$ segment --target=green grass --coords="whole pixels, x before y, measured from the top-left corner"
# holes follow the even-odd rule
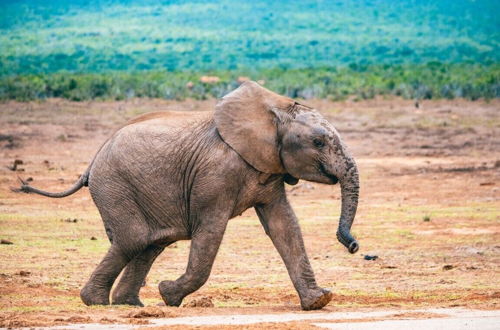
[[[410,223],[421,223],[422,216],[432,214],[432,221],[438,221],[443,218],[456,219],[463,219],[480,220],[483,222],[491,222],[498,221],[499,217],[498,213],[495,207],[487,203],[472,202],[470,204],[458,206],[426,205],[392,206],[385,205],[381,206],[371,205],[369,214],[365,216],[369,221],[376,221],[381,219],[385,222],[398,221],[404,221]],[[469,224],[474,227],[474,222]]]

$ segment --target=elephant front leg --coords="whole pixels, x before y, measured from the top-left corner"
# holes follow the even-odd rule
[[[332,294],[329,290],[318,287],[315,279],[314,274],[306,253],[300,228],[295,215],[283,193],[277,200],[268,204],[257,206],[256,211],[266,231],[283,260],[285,264],[292,282],[300,297],[302,309],[307,310],[311,310],[320,309],[330,302],[332,298]]]
[[[191,293],[199,289],[208,279],[226,227],[227,220],[223,221],[225,222],[211,225],[209,224],[199,231],[192,237],[190,249],[189,260],[185,273],[175,281],[162,281],[159,285],[159,291],[164,301],[167,306],[180,306],[184,298]]]

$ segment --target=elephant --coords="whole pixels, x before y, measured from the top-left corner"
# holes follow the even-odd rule
[[[184,274],[174,281],[167,280],[159,282],[159,293],[167,306],[180,306],[184,298],[200,288],[208,279],[228,221],[253,206],[265,231],[280,255],[296,290],[303,310],[321,309],[332,300],[332,291],[318,286],[306,252],[298,221],[286,196],[285,183],[293,185],[302,180],[332,185],[341,183],[341,213],[337,233],[338,239],[352,254],[359,250],[359,244],[350,231],[357,209],[359,189],[359,176],[356,164],[336,129],[317,110],[275,93],[252,81],[247,81],[218,101],[213,112],[153,112],[136,117],[120,128],[102,145],[87,169],[71,189],[58,193],[46,192],[23,183],[18,191],[59,198],[70,195],[86,185],[102,218],[107,235],[111,243],[109,250],[79,294],[85,305],[123,304],[143,306],[139,298],[139,291],[155,259],[169,245],[179,240],[191,240],[188,264]],[[122,275],[110,298],[112,285],[123,270]]]

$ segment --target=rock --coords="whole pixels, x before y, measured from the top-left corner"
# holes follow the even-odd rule
[[[373,256],[371,255],[365,255],[364,258],[364,260],[374,260],[378,259],[378,256],[374,255]]]
[[[0,141],[9,141],[13,139],[14,137],[12,135],[0,134]]]
[[[79,323],[87,323],[92,321],[92,319],[91,318],[87,316],[87,317],[75,315],[67,318],[62,318],[62,317],[54,319],[55,322],[60,322]]]
[[[0,134],[0,142],[6,141],[7,143],[3,145],[3,148],[9,149],[13,149],[21,147],[20,146],[19,139],[17,136],[11,135]]]
[[[444,265],[442,269],[446,271],[446,270],[450,270],[456,267],[452,265]]]
[[[60,221],[72,223],[77,223],[79,220],[76,218],[65,218],[67,219],[63,219]]]
[[[93,236],[89,239],[92,240],[97,240],[97,238]]]
[[[66,322],[79,323],[87,323],[92,321],[92,319],[90,317],[86,316],[82,316],[74,315],[76,316],[72,316],[66,319]]]
[[[3,244],[10,245],[14,244],[12,241],[4,239],[1,239],[0,244]]]
[[[237,83],[240,84],[244,84],[242,83],[252,80],[248,77],[244,76],[241,76],[237,78]]]
[[[141,318],[162,317],[167,317],[168,315],[161,309],[157,307],[151,306],[147,307],[141,308],[140,309],[131,311],[127,316],[127,317],[132,318]]]
[[[150,322],[149,321],[145,319],[132,318],[128,320],[130,324],[139,325],[143,325],[150,324]]]
[[[202,297],[200,298],[191,300],[189,303],[183,305],[183,307],[214,307],[211,297]]]
[[[210,84],[214,84],[220,81],[220,78],[216,76],[202,76],[199,81],[202,83]]]
[[[19,164],[20,165],[23,165],[24,164],[23,160],[19,159],[15,159],[12,166],[8,166],[8,168],[12,171],[18,171],[22,169],[18,169]]]
[[[99,322],[102,323],[107,324],[111,324],[116,323],[119,321],[116,319],[110,319],[106,317],[102,317],[104,318],[101,318]]]

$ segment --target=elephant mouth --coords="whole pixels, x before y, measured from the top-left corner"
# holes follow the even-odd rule
[[[332,184],[337,184],[339,180],[338,179],[335,175],[328,174],[327,177],[331,180]]]
[[[334,184],[338,183],[339,179],[334,175],[327,172],[323,164],[320,164],[319,169],[322,174],[330,180],[332,184]]]

